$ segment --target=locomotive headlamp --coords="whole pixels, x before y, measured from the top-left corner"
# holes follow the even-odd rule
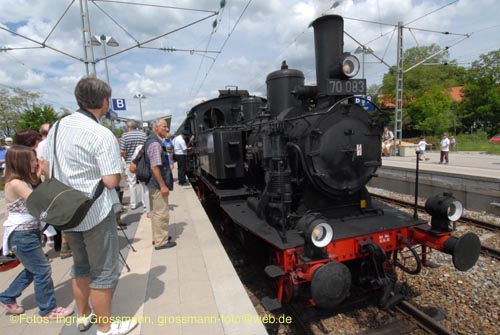
[[[312,243],[315,247],[322,248],[328,245],[332,241],[333,237],[333,229],[331,225],[327,223],[326,219],[317,213],[311,213],[307,214],[299,220],[298,229],[303,232],[306,243]]]
[[[449,222],[458,220],[462,216],[463,210],[463,205],[450,193],[444,193],[436,195],[428,199],[425,205],[426,211],[432,216],[431,225],[433,231],[437,232],[450,231]]]
[[[323,222],[318,224],[314,227],[310,236],[311,236],[311,240],[314,245],[321,248],[327,246],[331,241],[333,237],[333,230],[331,226],[327,223]]]
[[[359,71],[360,67],[360,63],[357,57],[348,54],[344,56],[342,63],[342,71],[344,75],[350,78],[356,76]]]

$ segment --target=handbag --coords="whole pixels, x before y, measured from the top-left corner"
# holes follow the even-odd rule
[[[100,196],[104,189],[104,183],[101,179],[92,198],[88,197],[85,193],[75,189],[54,178],[54,164],[52,164],[51,173],[51,178],[43,182],[35,188],[26,200],[26,205],[30,214],[39,219],[52,225],[60,230],[65,230],[73,228],[80,224],[87,214],[96,199]],[[56,152],[56,141],[59,124],[61,120],[59,120],[56,125],[54,136],[54,162],[58,164]]]

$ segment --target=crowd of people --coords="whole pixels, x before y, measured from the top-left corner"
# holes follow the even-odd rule
[[[194,137],[186,130],[173,139],[165,119],[154,120],[151,125],[152,131],[148,136],[133,119],[127,122],[126,131],[118,141],[113,133],[99,122],[109,109],[111,86],[92,75],[81,79],[76,85],[75,95],[79,110],[58,120],[57,140],[49,124],[43,124],[39,131],[25,130],[17,132],[14,141],[10,138],[5,139],[4,155],[0,156],[7,211],[4,224],[3,255],[14,254],[25,268],[0,295],[0,303],[10,314],[22,314],[26,310],[16,302],[23,290],[33,282],[40,316],[50,319],[60,319],[73,314],[73,308],[56,306],[50,260],[43,251],[44,241],[54,241],[54,246],[59,248],[61,258],[72,257],[73,263],[71,271],[73,296],[77,310],[76,326],[82,332],[97,324],[97,334],[127,334],[138,325],[134,318],[111,322],[113,290],[118,282],[118,260],[119,254],[117,230],[120,226],[120,214],[123,210],[123,175],[129,192],[129,209],[134,210],[141,205],[152,225],[152,243],[155,250],[167,249],[177,246],[169,231],[169,205],[168,198],[174,187],[173,169],[174,157],[178,164],[178,185],[186,185],[186,154],[191,148]],[[93,204],[83,221],[77,227],[60,232],[31,215],[26,206],[26,200],[34,188],[46,178],[56,178],[68,185],[91,196],[102,179],[105,189]],[[141,149],[145,152],[151,173],[150,179],[146,182],[139,182],[130,167]],[[58,235],[61,242],[56,243]]]

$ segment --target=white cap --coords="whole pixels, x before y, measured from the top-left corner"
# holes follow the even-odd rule
[[[11,137],[7,137],[6,139],[5,137],[5,142],[13,142],[13,139]]]

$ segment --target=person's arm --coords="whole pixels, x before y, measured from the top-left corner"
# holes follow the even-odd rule
[[[46,180],[48,180],[49,176],[50,163],[48,161],[44,160],[43,160],[41,168],[42,175],[44,175]]]
[[[32,192],[32,190],[25,182],[18,179],[13,179],[15,180],[11,180],[8,184],[10,185],[8,187],[10,192],[15,198],[19,197],[25,200],[27,199]]]
[[[165,197],[169,195],[169,190],[165,183],[161,174],[160,166],[152,166],[151,169],[154,177],[156,181],[160,187],[160,190],[163,196]]]
[[[105,186],[109,189],[113,189],[118,186],[120,181],[121,175],[119,174],[114,174],[112,175],[106,175],[102,177],[103,182]]]

